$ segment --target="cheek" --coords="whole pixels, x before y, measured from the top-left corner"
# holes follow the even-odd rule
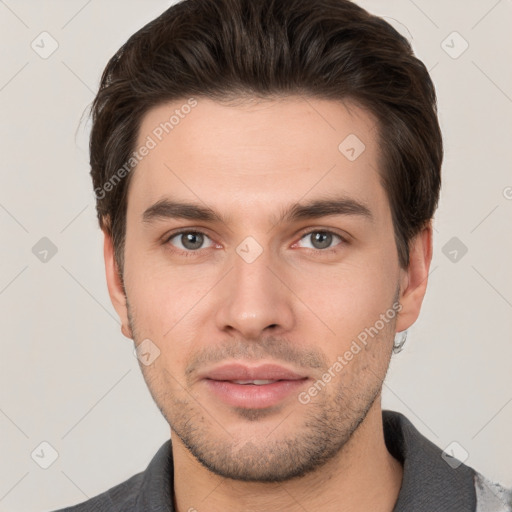
[[[351,339],[366,327],[373,325],[377,319],[391,307],[395,294],[397,282],[394,269],[386,266],[376,261],[366,261],[353,264],[346,263],[338,266],[322,267],[317,267],[314,272],[302,272],[296,275],[291,287],[310,309],[327,325],[334,331],[334,335],[339,341]]]
[[[142,339],[149,338],[157,344],[162,352],[168,352],[172,349],[174,365],[178,357],[190,350],[193,346],[200,328],[205,324],[205,314],[211,316],[209,311],[204,312],[207,305],[206,299],[215,282],[214,276],[210,277],[204,274],[200,275],[187,271],[173,269],[153,264],[147,265],[138,267],[141,271],[132,272],[127,283],[127,291],[138,337]],[[133,264],[132,269],[138,268]]]

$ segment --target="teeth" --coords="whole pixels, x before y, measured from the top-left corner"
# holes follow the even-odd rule
[[[272,383],[278,381],[272,380],[235,380],[231,382],[233,382],[237,384],[246,384],[263,385]]]

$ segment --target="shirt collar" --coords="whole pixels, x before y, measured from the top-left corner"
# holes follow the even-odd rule
[[[393,411],[383,410],[383,421],[385,441],[388,449],[393,456],[403,464],[403,479],[398,499],[393,512],[437,510],[448,510],[452,512],[466,512],[475,510],[476,502],[476,496],[474,486],[474,470],[462,464],[455,468],[448,464],[443,456],[443,451],[421,434],[403,414]]]
[[[162,445],[149,464],[144,473],[143,479],[138,497],[134,509],[135,512],[174,512],[173,498],[171,492],[173,488],[174,479],[173,474],[174,474],[171,438]]]

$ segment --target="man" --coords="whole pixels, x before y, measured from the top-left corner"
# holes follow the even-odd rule
[[[423,437],[403,414],[381,409],[381,391],[392,353],[401,349],[408,328],[417,320],[425,293],[432,254],[432,218],[439,199],[442,146],[433,84],[423,64],[415,58],[409,45],[390,25],[346,0],[186,0],[175,5],[131,37],[107,65],[92,110],[91,165],[100,225],[105,235],[104,253],[109,294],[122,323],[122,333],[135,341],[144,378],[155,401],[170,426],[171,439],[162,446],[145,471],[69,511],[371,511],[510,511],[509,493],[464,464],[448,464],[440,449]]]

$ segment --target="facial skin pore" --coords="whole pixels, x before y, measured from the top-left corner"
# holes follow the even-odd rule
[[[377,122],[368,112],[352,103],[299,96],[229,105],[198,97],[197,104],[141,161],[134,172],[128,194],[124,276],[125,297],[115,262],[111,237],[105,235],[105,263],[110,296],[122,323],[122,331],[138,345],[148,338],[161,352],[151,365],[139,364],[152,396],[170,426],[173,446],[175,507],[180,512],[333,510],[391,512],[396,501],[402,480],[402,467],[386,449],[382,428],[381,389],[389,365],[395,334],[410,327],[418,316],[426,288],[432,252],[430,224],[410,243],[410,266],[400,269],[389,204],[378,173],[382,167]],[[306,378],[301,386],[271,407],[231,406],[213,393],[203,377],[213,368],[232,361],[252,367],[267,363],[277,364]],[[307,392],[350,348],[357,336],[400,302],[400,311],[350,359],[308,403],[299,402],[298,392]],[[353,201],[340,213],[316,217],[279,218],[297,203],[340,198]],[[138,146],[187,99],[155,107],[145,115],[139,131]],[[167,217],[171,208],[150,208],[163,200],[191,203],[217,213],[209,219]],[[364,143],[364,150],[354,161],[338,148],[351,133]],[[183,228],[193,233],[177,235]],[[244,255],[258,256],[250,262]]]

